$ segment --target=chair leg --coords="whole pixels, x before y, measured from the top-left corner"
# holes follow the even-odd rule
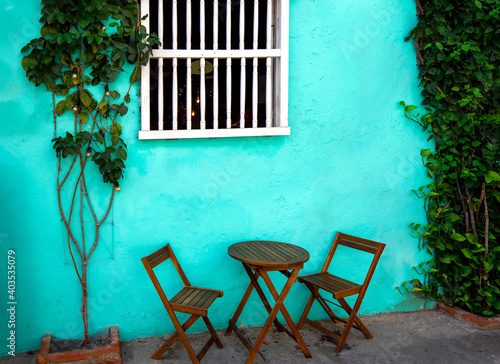
[[[223,345],[219,338],[208,317],[202,317],[211,335],[215,342],[217,347],[222,349],[223,347]]]
[[[177,319],[173,313],[173,320],[171,315],[172,322],[175,318],[174,326],[176,327],[176,331],[151,357],[151,359],[157,360],[177,341],[180,337],[184,344],[184,341],[182,338],[183,333],[185,338],[185,331],[201,316],[193,315],[187,319],[185,323],[181,326]],[[190,345],[189,346],[194,356],[194,352]],[[189,350],[187,349],[189,355]]]
[[[298,330],[302,329],[304,322],[314,302],[314,296],[315,295],[311,294],[308,300],[300,319],[298,323],[297,328]]]
[[[325,301],[321,295],[319,293],[319,288],[318,288],[307,283],[306,284],[306,285],[311,292],[313,297],[315,298],[329,316],[331,319],[335,324],[341,322],[343,321],[337,317],[333,311]]]
[[[364,334],[367,339],[373,339],[373,336],[363,323],[360,318],[356,314],[354,319],[357,325],[359,330]],[[350,315],[351,315],[352,311],[351,307],[348,304],[344,299],[340,299],[338,300],[346,312]]]
[[[194,364],[199,364],[199,360],[192,347],[184,331],[180,333],[180,338],[187,352],[193,363]]]
[[[364,297],[364,293],[361,293],[358,297],[352,309],[347,305],[348,306],[350,310],[349,317],[346,323],[346,325],[343,332],[342,331],[341,339],[338,344],[335,351],[336,353],[340,353],[341,352],[346,341],[350,331],[356,318],[357,318],[357,313],[360,307],[362,301]],[[358,319],[360,322],[359,318]]]

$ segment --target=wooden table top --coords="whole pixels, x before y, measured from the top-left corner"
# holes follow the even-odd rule
[[[310,257],[308,251],[298,246],[286,243],[271,241],[246,241],[231,245],[228,249],[228,253],[232,258],[251,265],[280,269],[290,268],[303,265]]]

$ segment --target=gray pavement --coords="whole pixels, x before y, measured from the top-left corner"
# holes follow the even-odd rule
[[[425,310],[416,312],[383,314],[361,317],[375,338],[368,340],[357,330],[352,330],[342,354],[335,354],[335,344],[322,338],[322,334],[306,325],[301,331],[312,355],[312,359],[306,359],[296,343],[286,333],[270,332],[261,350],[270,363],[304,364],[337,363],[419,363],[427,364],[468,363],[500,363],[500,330],[480,330],[460,321],[441,311],[435,310]],[[187,364],[191,362],[180,340],[158,361],[150,360],[149,356],[167,339],[164,337],[146,338],[134,341],[122,343],[121,351],[124,364],[143,363]],[[214,344],[201,363],[244,363],[248,353],[234,333],[230,337],[225,337],[222,330],[218,330],[219,335],[224,345],[224,349],[218,349]],[[16,358],[1,361],[2,364],[13,364],[36,363],[36,354],[24,354]],[[188,335],[195,351],[199,351],[209,337],[207,333]],[[259,328],[245,328],[246,333],[254,342],[259,332]],[[326,322],[322,323],[333,330],[341,330],[342,326]],[[265,363],[259,355],[253,363]]]

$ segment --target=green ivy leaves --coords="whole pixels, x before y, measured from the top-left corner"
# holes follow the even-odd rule
[[[127,62],[136,66],[130,77],[130,83],[136,82],[140,77],[140,66],[146,64],[152,51],[152,46],[159,43],[157,36],[148,34],[138,18],[138,0],[42,0],[41,37],[32,40],[20,51],[24,54],[22,65],[28,80],[38,86],[44,84],[48,90],[53,92],[56,99],[54,107],[55,118],[69,115],[69,120],[74,119],[76,123],[69,122],[69,130],[65,135],[53,139],[53,146],[58,157],[63,159],[72,156],[86,159],[89,155],[98,168],[105,183],[116,183],[123,175],[127,156],[126,145],[122,138],[122,126],[118,121],[128,113],[128,107],[124,104],[130,102],[130,94],[126,93],[121,101],[119,91],[110,89]]]
[[[433,259],[423,263],[426,268],[416,271],[426,278],[418,290],[452,305],[457,305],[482,315],[492,315],[500,312],[500,244],[498,240],[500,233],[500,110],[500,11],[500,3],[495,0],[485,0],[469,2],[456,2],[449,0],[430,0],[423,3],[424,13],[419,16],[419,23],[411,34],[417,46],[421,82],[427,115],[413,114],[417,107],[401,102],[406,117],[419,124],[428,134],[433,147],[423,149],[420,154],[431,182],[416,191],[417,196],[423,198],[428,221],[426,225],[412,224],[410,228],[432,255]]]

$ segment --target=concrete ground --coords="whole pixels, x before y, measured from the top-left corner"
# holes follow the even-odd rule
[[[366,340],[360,331],[352,330],[342,353],[335,354],[335,344],[323,338],[321,333],[306,325],[301,331],[303,337],[312,355],[312,359],[306,359],[296,344],[286,333],[270,332],[261,348],[269,363],[305,364],[336,363],[418,363],[426,364],[491,363],[500,363],[500,330],[479,330],[439,310],[425,310],[416,312],[383,314],[362,317],[363,321],[375,337],[371,340]],[[167,338],[168,336],[142,339],[122,343],[121,351],[124,364],[143,363],[187,364],[191,362],[180,340],[158,361],[148,359]],[[224,349],[218,349],[214,344],[201,363],[244,363],[249,353],[234,333],[228,337],[223,336],[223,330],[218,330],[219,335],[224,345]],[[2,364],[15,364],[36,363],[36,352],[2,361]],[[188,335],[196,353],[209,337],[208,333]],[[245,328],[246,333],[254,342],[259,332],[259,328]],[[326,322],[322,323],[333,330],[341,330],[342,326]],[[259,355],[253,363],[265,363]]]

